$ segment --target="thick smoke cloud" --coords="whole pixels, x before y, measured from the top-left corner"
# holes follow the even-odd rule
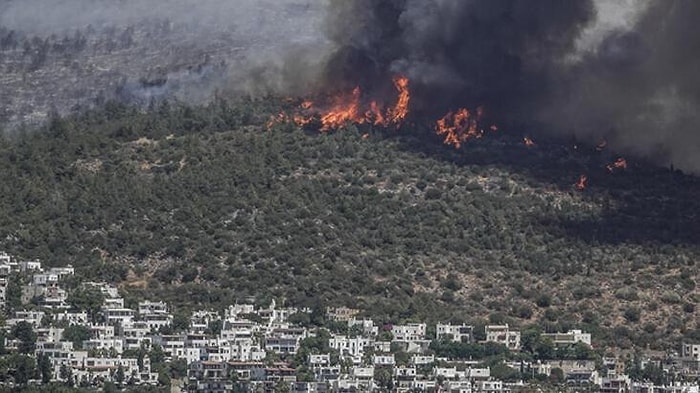
[[[501,120],[519,124],[528,124],[563,135],[575,135],[593,142],[606,137],[612,148],[653,158],[661,163],[700,173],[700,115],[696,109],[700,103],[700,24],[700,3],[692,0],[570,0],[360,0],[352,2],[337,0],[331,3],[329,36],[338,49],[328,68],[327,79],[358,83],[368,88],[385,85],[394,73],[404,73],[412,79],[414,94],[414,110],[435,114],[460,106],[486,105]]]
[[[611,32],[602,41],[600,45],[585,55],[581,61],[573,65],[548,104],[552,111],[541,111],[542,118],[555,124],[558,128],[584,136],[607,138],[613,147],[656,159],[658,162],[700,174],[700,86],[700,24],[700,3],[692,0],[658,0],[648,4],[640,18],[630,27]]]
[[[560,60],[574,49],[579,32],[596,16],[593,0],[568,1],[552,0],[525,1],[521,0],[394,0],[389,1],[365,0],[350,2],[336,0],[332,8],[330,37],[339,45],[338,55],[329,66],[330,78],[360,82],[369,86],[382,83],[393,74],[402,73],[411,79],[418,101],[418,109],[443,111],[450,106],[483,104],[500,112],[526,112],[532,103],[540,101],[552,81],[551,77],[561,67]]]

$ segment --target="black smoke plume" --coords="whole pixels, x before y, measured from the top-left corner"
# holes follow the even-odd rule
[[[551,100],[540,108],[542,118],[564,130],[593,138],[607,138],[610,146],[639,155],[650,157],[662,164],[671,165],[695,173],[700,173],[700,67],[700,2],[689,0],[657,0],[650,3],[641,17],[630,29],[611,32],[600,44],[567,70],[556,89],[550,93]]]
[[[404,74],[410,78],[417,101],[413,110],[442,111],[456,105],[485,105],[500,112],[525,112],[543,98],[553,81],[551,77],[560,67],[560,59],[573,48],[580,31],[595,15],[592,1],[528,0],[363,0],[350,2],[338,0],[331,9],[331,39],[338,44],[338,52],[329,65],[329,79],[361,84],[365,89],[384,84],[394,74]]]
[[[583,34],[601,17],[599,4],[605,0],[370,0],[331,0],[329,36],[337,49],[327,67],[326,79],[341,87],[359,84],[364,91],[385,90],[393,74],[404,74],[411,79],[413,93],[412,112],[434,115],[462,106],[473,107],[483,105],[501,121],[535,126],[562,135],[575,135],[593,142],[606,137],[611,148],[647,156],[689,171],[700,172],[700,72],[700,2],[692,0],[643,0],[621,2],[617,6],[645,8],[636,21],[607,32],[595,45],[581,50],[579,45]]]

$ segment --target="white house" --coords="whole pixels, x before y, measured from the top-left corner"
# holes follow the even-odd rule
[[[571,330],[566,333],[544,333],[540,336],[551,339],[554,344],[559,345],[567,345],[574,344],[580,342],[591,346],[591,333],[586,333],[580,330]]]
[[[441,339],[447,337],[451,337],[453,341],[462,342],[470,342],[473,336],[473,327],[468,325],[436,324],[436,338]]]
[[[400,325],[394,325],[391,330],[395,340],[400,341],[413,341],[424,340],[426,335],[426,323],[412,323],[414,324]]]
[[[510,350],[520,350],[520,332],[511,330],[507,324],[505,325],[487,325],[485,328],[487,342],[495,342],[506,346]]]

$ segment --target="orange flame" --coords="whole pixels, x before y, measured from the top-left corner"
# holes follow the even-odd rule
[[[321,122],[322,124],[321,131],[330,131],[328,130],[339,128],[347,123],[356,123],[360,124],[364,122],[364,117],[359,114],[360,98],[361,92],[359,87],[356,87],[353,91],[350,97],[341,97],[336,100],[336,104],[325,114],[321,116]]]
[[[580,176],[579,179],[575,185],[576,189],[580,191],[582,191],[586,189],[588,183],[588,179],[587,175],[584,174]]]
[[[617,169],[623,170],[627,169],[628,165],[626,159],[622,158],[618,158],[616,161],[606,166],[607,170],[612,173],[613,172]]]
[[[376,101],[371,101],[370,108],[365,114],[366,119],[374,125],[378,125],[385,126],[386,122],[385,117],[379,105]]]
[[[285,123],[289,121],[289,119],[286,113],[283,112],[273,116],[272,115],[266,124],[267,130],[271,130],[275,125]]]
[[[461,108],[454,113],[449,112],[442,118],[436,122],[436,133],[439,135],[444,135],[444,143],[455,147],[460,148],[462,144],[468,140],[475,138],[479,138],[483,136],[483,131],[478,131],[478,120],[473,118],[467,109]],[[477,110],[477,115],[480,115],[480,110]]]
[[[533,147],[536,145],[535,143],[532,139],[528,137],[524,137],[523,139],[525,146],[529,147]]]
[[[294,115],[293,120],[293,121],[297,126],[302,127],[310,123],[311,123],[312,119],[311,117],[307,117],[300,115]]]
[[[386,110],[376,101],[371,101],[369,108],[363,108],[360,88],[356,87],[351,94],[337,96],[332,99],[333,103],[326,109],[320,109],[314,102],[309,100],[302,102],[294,115],[290,116],[283,113],[271,119],[267,124],[270,129],[274,124],[291,121],[300,126],[308,125],[315,119],[319,119],[321,123],[320,131],[324,132],[340,128],[348,123],[359,124],[367,123],[386,127],[390,125],[400,127],[408,114],[410,101],[409,78],[398,76],[393,79],[394,86],[398,92],[398,99],[395,106]]]
[[[409,79],[403,76],[399,76],[394,78],[393,82],[399,94],[398,101],[394,108],[391,109],[389,113],[390,121],[398,126],[400,126],[408,113],[408,107],[410,102]]]

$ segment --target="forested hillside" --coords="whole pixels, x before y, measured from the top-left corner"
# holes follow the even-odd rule
[[[506,322],[519,326],[538,324],[549,332],[578,327],[615,346],[675,346],[681,338],[700,340],[697,279],[700,250],[700,179],[629,158],[629,168],[610,172],[604,166],[618,157],[612,153],[569,141],[539,139],[530,147],[523,144],[521,132],[507,127],[455,150],[442,144],[429,125],[416,121],[397,131],[354,127],[327,134],[283,124],[266,129],[267,119],[287,104],[280,100],[230,102],[220,99],[204,108],[162,103],[145,112],[119,104],[107,104],[103,108],[65,118],[54,116],[44,129],[5,133],[0,143],[0,247],[10,253],[40,259],[50,266],[72,263],[86,279],[117,281],[132,301],[145,295],[162,297],[177,306],[220,305],[253,295],[261,303],[273,298],[293,304],[319,307],[333,302],[363,309],[381,321],[398,322],[418,318],[434,321]],[[579,190],[573,185],[583,173],[589,178],[586,190]]]

